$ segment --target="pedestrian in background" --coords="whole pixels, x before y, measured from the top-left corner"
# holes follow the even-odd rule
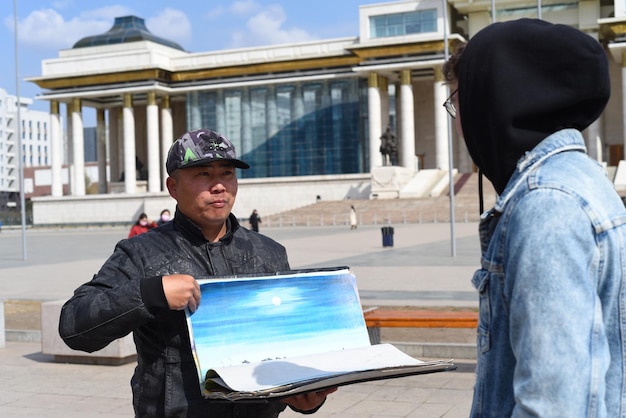
[[[159,219],[157,222],[158,227],[159,226],[170,221],[171,214],[169,210],[170,209],[165,209],[161,211]]]
[[[259,232],[259,225],[262,221],[256,209],[255,208],[249,218],[249,223],[250,225],[252,230],[256,232]]]
[[[132,226],[129,232],[128,237],[129,238],[142,234],[157,226],[155,222],[149,220],[146,213],[141,213],[136,222]]]
[[[351,206],[349,216],[350,225],[351,229],[357,229],[357,216],[355,207],[352,204]]]
[[[494,207],[482,215],[479,230],[482,250],[481,265],[472,280],[480,295],[476,379],[471,417],[616,417],[626,415],[626,339],[626,280],[626,211],[604,167],[587,155],[582,131],[599,118],[608,102],[611,91],[607,53],[598,40],[570,26],[554,24],[531,18],[492,24],[475,34],[443,67],[452,94],[444,104],[480,173],[490,180],[499,196]]]

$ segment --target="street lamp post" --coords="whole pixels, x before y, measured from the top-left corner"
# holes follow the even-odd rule
[[[454,185],[453,151],[452,130],[451,121],[449,117],[447,117],[448,125],[448,170],[449,178],[450,222],[451,244],[451,256],[456,257],[455,223],[455,208]],[[443,15],[444,37],[444,60],[447,61],[449,57],[448,32],[447,0],[443,0]]]
[[[22,142],[21,115],[20,111],[21,107],[20,85],[19,72],[18,36],[18,23],[17,0],[14,0],[14,27],[15,49],[15,70],[17,105],[17,135],[18,153],[19,175],[20,200],[21,214],[22,238],[22,257],[24,261],[27,259],[26,231],[25,197],[24,182],[23,147]]]

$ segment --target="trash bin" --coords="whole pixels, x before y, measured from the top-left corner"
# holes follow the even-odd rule
[[[381,228],[382,236],[383,247],[393,247],[393,242],[394,228],[390,226],[386,226]]]

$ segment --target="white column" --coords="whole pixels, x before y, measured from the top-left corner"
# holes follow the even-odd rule
[[[50,131],[51,153],[51,195],[54,197],[61,197],[63,193],[62,166],[63,164],[62,149],[62,132],[60,119],[59,102],[57,101],[50,101]]]
[[[125,94],[123,100],[124,104],[123,111],[123,127],[124,171],[124,183],[125,193],[132,194],[136,193],[136,157],[135,134],[135,128],[134,111],[132,103],[132,95],[128,94]]]
[[[401,154],[401,166],[416,171],[415,141],[414,112],[414,98],[410,70],[403,70],[401,74],[401,78],[400,95],[401,99],[400,114],[400,121],[401,127],[400,132],[401,136],[400,140]]]
[[[368,81],[368,125],[369,135],[370,171],[374,168],[382,165],[382,157],[380,153],[380,137],[382,133],[381,114],[381,99],[378,80],[378,75],[375,73],[370,73]]]
[[[66,126],[67,124],[66,133],[66,147],[67,145],[66,155],[68,179],[69,192],[70,196],[75,194],[74,168],[73,145],[72,135],[73,137],[72,120],[72,109],[73,105],[71,100],[70,102],[66,103]]]
[[[446,170],[449,168],[448,143],[448,115],[443,105],[448,95],[448,89],[443,76],[441,67],[435,67],[434,94],[434,111],[435,133],[436,148],[435,163],[436,168]]]
[[[614,10],[613,15],[616,16],[623,16],[626,12],[626,5],[624,2],[620,1],[616,1],[615,3],[614,1]]]
[[[86,191],[85,182],[84,149],[84,136],[82,115],[81,102],[79,98],[74,98],[72,108],[72,135],[73,149],[74,171],[74,182],[75,184],[74,195],[79,196],[84,196]]]
[[[157,105],[155,92],[148,92],[147,95],[146,117],[147,131],[148,187],[148,192],[159,192],[161,189],[161,174],[159,161],[160,155],[158,105]]]
[[[107,194],[108,190],[107,183],[108,185],[107,172],[107,148],[106,133],[105,110],[99,108],[96,115],[97,119],[96,133],[97,145],[98,179],[98,194]]]
[[[170,106],[170,96],[163,96],[161,102],[161,163],[160,165],[162,169],[162,190],[167,192],[166,181],[168,175],[165,167],[169,150],[173,142],[173,123],[172,110]]]

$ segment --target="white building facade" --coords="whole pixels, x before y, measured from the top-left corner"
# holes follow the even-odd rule
[[[626,43],[626,7],[623,1],[508,1],[486,2],[420,0],[392,2],[359,7],[360,31],[353,37],[255,48],[189,53],[177,44],[151,35],[140,18],[132,16],[118,18],[109,32],[78,40],[73,47],[42,63],[42,76],[30,78],[44,90],[40,98],[51,102],[50,132],[53,150],[62,139],[61,121],[66,120],[71,174],[69,195],[63,195],[60,185],[60,161],[52,155],[52,196],[34,200],[35,223],[64,222],[54,213],[87,223],[80,214],[61,208],[64,200],[74,207],[84,200],[83,109],[89,107],[97,109],[98,169],[105,174],[108,154],[111,182],[99,186],[104,199],[122,198],[143,202],[134,211],[145,211],[147,198],[167,202],[165,163],[167,150],[175,138],[189,129],[209,128],[222,132],[234,142],[241,157],[253,167],[239,173],[242,186],[255,185],[238,202],[240,213],[249,213],[253,207],[268,214],[313,202],[317,191],[297,200],[298,178],[303,182],[337,182],[336,188],[327,184],[328,198],[412,197],[418,192],[420,170],[471,172],[475,169],[461,139],[454,133],[442,104],[449,93],[441,72],[448,53],[491,22],[533,17],[577,27],[602,42],[610,56],[613,95],[603,116],[585,132],[591,156],[615,166],[622,160],[626,125],[623,87]],[[390,167],[379,151],[381,136],[388,126],[396,135],[398,159]],[[283,195],[260,207],[263,196],[254,192],[271,183],[284,185]],[[130,220],[135,213],[118,215]]]
[[[33,103],[33,99],[21,98],[7,94],[6,90],[0,89],[0,192],[7,193],[19,193],[20,189],[19,180],[20,176],[19,171],[20,167],[19,160],[20,153],[19,146],[20,142],[22,147],[21,154],[24,167],[30,167],[45,166],[50,164],[51,154],[50,123],[50,113],[29,109],[29,105]],[[18,128],[18,120],[22,122]],[[21,134],[21,141],[17,138]]]

